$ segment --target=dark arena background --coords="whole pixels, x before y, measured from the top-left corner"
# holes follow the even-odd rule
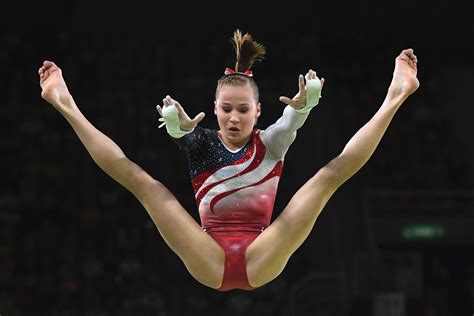
[[[0,35],[1,149],[0,234],[0,315],[169,315],[251,315],[292,316],[308,315],[377,316],[469,316],[474,314],[474,102],[474,27],[472,11],[451,1],[414,2],[317,2],[265,3],[228,2],[217,4],[195,2],[146,5],[130,2],[126,5],[73,2],[10,3],[3,9]],[[253,291],[218,292],[196,282],[179,259],[166,244],[138,200],[98,168],[64,118],[41,98],[37,71],[45,58],[59,64],[71,94],[87,118],[120,146],[129,157],[168,187],[195,219],[199,220],[184,155],[159,125],[156,107],[168,93],[181,102],[191,117],[203,110],[207,115],[200,125],[216,129],[213,105],[216,83],[226,67],[234,67],[234,52],[229,39],[236,28],[249,33],[268,48],[265,60],[252,68],[260,88],[262,112],[258,125],[264,129],[281,115],[284,105],[277,100],[280,95],[293,96],[297,91],[297,76],[311,68],[326,80],[321,101],[300,130],[286,157],[273,217],[277,217],[296,190],[321,167],[340,152],[348,140],[379,108],[391,79],[395,57],[405,48],[412,47],[418,57],[419,89],[401,106],[370,162],[336,192],[323,211],[308,239],[292,256],[285,269],[274,281]]]

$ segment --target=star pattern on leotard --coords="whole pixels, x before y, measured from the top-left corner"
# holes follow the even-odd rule
[[[218,137],[217,130],[208,129],[199,127],[192,133],[187,141],[193,145],[193,150],[188,152],[188,160],[190,175],[193,178],[201,173],[205,172],[229,165],[243,157],[251,146],[252,140],[251,140],[239,150],[235,152],[229,151]]]

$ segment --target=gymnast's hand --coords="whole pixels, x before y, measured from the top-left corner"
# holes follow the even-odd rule
[[[205,114],[204,112],[201,112],[194,117],[192,120],[187,114],[182,107],[179,102],[173,99],[168,95],[163,99],[163,108],[158,105],[156,106],[157,110],[161,117],[163,117],[163,113],[163,109],[169,106],[175,106],[178,112],[179,121],[180,125],[180,129],[183,131],[190,131],[195,128],[200,121],[204,118]],[[159,120],[164,122],[163,118]],[[164,123],[159,126],[162,127]]]
[[[325,81],[324,78],[319,79],[318,76],[317,78],[316,72],[311,69],[310,69],[304,78],[302,74],[299,75],[299,91],[291,100],[289,97],[283,96],[280,97],[279,100],[284,103],[291,106],[296,109],[300,109],[304,107],[306,102],[307,90],[305,82],[305,77],[307,80],[312,79],[318,79],[320,80],[321,84],[321,90]]]

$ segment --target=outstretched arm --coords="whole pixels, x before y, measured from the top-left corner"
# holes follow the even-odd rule
[[[327,169],[336,176],[335,188],[338,187],[353,175],[367,162],[374,152],[395,114],[404,101],[419,88],[419,82],[417,78],[417,58],[412,49],[404,49],[396,59],[392,81],[390,85],[386,96],[380,108],[370,120],[361,128],[356,133],[348,142],[339,156],[334,159],[326,166],[322,169]]]
[[[282,158],[295,138],[297,130],[302,126],[307,118],[312,107],[318,104],[322,87],[324,83],[324,78],[319,79],[314,71],[310,69],[304,78],[301,74],[298,79],[299,89],[298,93],[291,99],[285,96],[280,97],[280,101],[286,104],[283,114],[276,122],[264,130],[261,134],[262,141],[278,158]]]
[[[41,96],[63,115],[72,127],[87,150],[93,159],[100,168],[115,180],[137,196],[139,179],[152,178],[143,170],[139,166],[128,159],[116,143],[92,125],[81,112],[76,104],[67,87],[62,75],[62,71],[54,62],[48,61],[44,61],[38,72],[40,79],[40,85],[42,89]]]

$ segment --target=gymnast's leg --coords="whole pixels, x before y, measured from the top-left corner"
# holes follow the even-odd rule
[[[329,199],[338,188],[361,168],[373,154],[396,112],[409,95],[415,92],[419,85],[417,77],[417,59],[411,48],[402,51],[395,61],[395,67],[392,80],[385,99],[378,111],[350,140],[340,154],[321,169],[299,189],[279,216],[247,249],[247,272],[250,285],[257,287],[269,282],[281,273],[290,257],[301,245],[310,233],[319,215]]]
[[[38,71],[42,90],[41,96],[52,105],[66,118],[93,159],[101,169],[132,193],[146,209],[167,244],[181,259],[193,277],[203,284],[213,288],[220,287],[224,271],[224,251],[198,224],[184,209],[174,196],[168,191],[166,187],[152,177],[136,164],[128,159],[116,143],[92,125],[81,112],[75,103],[69,91],[63,78],[61,69],[51,61],[45,61]]]

